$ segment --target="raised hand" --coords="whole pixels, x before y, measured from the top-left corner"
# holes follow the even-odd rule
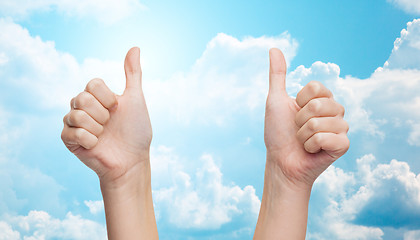
[[[285,85],[286,77],[286,63],[282,52],[277,49],[270,49],[270,58],[269,91],[266,105],[265,126],[264,137],[267,150],[267,155],[264,188],[260,212],[255,232],[254,239],[305,239],[309,199],[312,186],[317,177],[330,165],[347,151],[349,147],[349,141],[347,137],[348,125],[343,119],[344,113],[344,108],[334,100],[331,92],[319,82],[310,82],[300,91],[295,99],[288,96]]]
[[[285,180],[292,184],[311,186],[317,177],[331,164],[349,149],[349,141],[347,137],[348,125],[344,118],[344,108],[334,100],[332,93],[320,83],[313,81],[307,84],[297,95],[296,99],[289,97],[285,89],[286,69],[286,63],[280,50],[273,48],[270,52],[270,84],[266,107],[265,124],[265,141],[267,149],[267,161],[271,161],[276,167],[280,168]]]
[[[71,110],[64,118],[64,128],[62,132],[62,139],[67,148],[77,156],[80,160],[97,173],[100,180],[101,189],[104,201],[108,235],[108,240],[119,239],[157,239],[158,237],[152,198],[149,150],[152,138],[152,129],[142,89],[142,75],[140,63],[140,49],[132,48],[127,54],[124,65],[126,78],[126,89],[121,97],[112,92],[101,79],[94,79],[89,82],[85,90],[76,97],[71,100]]]
[[[126,88],[122,96],[118,96],[111,91],[101,79],[94,79],[89,82],[83,92],[71,100],[71,110],[64,118],[64,128],[62,134],[63,141],[68,148],[72,152],[84,163],[96,172],[102,181],[113,181],[124,175],[138,164],[148,160],[150,144],[152,139],[152,129],[142,89],[141,80],[142,74],[140,64],[140,53],[138,48],[133,48],[127,54],[124,65],[126,76]]]

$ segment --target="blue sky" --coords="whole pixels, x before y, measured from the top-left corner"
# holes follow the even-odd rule
[[[161,239],[251,239],[256,221],[262,192],[265,157],[263,138],[264,106],[268,83],[268,48],[277,47],[284,51],[288,64],[287,90],[292,97],[310,80],[320,80],[333,91],[337,100],[346,107],[346,119],[350,124],[351,149],[321,176],[314,185],[309,209],[308,239],[420,239],[420,101],[420,11],[420,5],[416,0],[330,1],[214,1],[206,3],[194,1],[140,1],[134,0],[112,1],[5,1],[0,2],[0,183],[0,239],[105,239],[105,222],[97,176],[65,148],[60,139],[63,117],[69,110],[68,103],[93,77],[102,77],[114,91],[121,92],[124,86],[123,59],[128,49],[133,46],[141,47],[144,90],[151,117],[154,134],[151,153],[154,202]]]

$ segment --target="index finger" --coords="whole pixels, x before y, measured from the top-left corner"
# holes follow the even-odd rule
[[[317,98],[332,98],[333,96],[332,92],[321,83],[317,81],[311,81],[303,88],[301,90],[297,95],[296,100],[297,104],[302,108],[312,99]]]
[[[86,91],[93,95],[105,108],[110,109],[115,106],[116,106],[118,102],[116,97],[114,93],[109,89],[102,79],[96,78],[95,78],[88,83],[85,90]]]

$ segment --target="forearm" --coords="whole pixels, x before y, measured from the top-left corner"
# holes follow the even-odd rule
[[[130,169],[125,175],[116,182],[109,183],[101,181],[101,189],[104,201],[107,227],[109,240],[117,240],[122,239],[126,240],[133,239],[158,239],[158,235],[153,206],[151,184],[151,173],[149,159]]]
[[[260,212],[254,236],[254,240],[264,239],[279,239],[296,240],[305,239],[308,211],[308,206],[311,190],[311,186],[300,186],[292,184],[285,179],[284,180],[284,175],[275,163],[269,159],[267,159],[265,174],[263,195]]]

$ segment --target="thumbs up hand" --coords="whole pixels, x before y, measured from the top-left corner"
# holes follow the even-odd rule
[[[71,110],[64,118],[64,128],[62,132],[62,140],[69,150],[77,156],[80,160],[97,173],[101,181],[113,181],[123,176],[138,164],[149,161],[149,150],[152,137],[152,129],[141,85],[142,77],[140,62],[140,49],[132,48],[127,54],[124,65],[126,77],[126,89],[120,97],[112,92],[101,79],[94,79],[89,82],[83,92],[71,100]]]
[[[99,177],[104,203],[108,236],[108,240],[119,239],[158,239],[158,233],[154,214],[151,185],[151,174],[149,152],[152,136],[152,129],[142,89],[142,75],[140,61],[140,49],[133,48],[127,53],[124,64],[126,79],[126,89],[121,97],[112,92],[101,79],[94,79],[89,82],[83,92],[71,100],[71,110],[64,118],[64,127],[61,137],[68,149],[90,168],[96,172]]]
[[[344,108],[334,100],[331,92],[319,82],[310,82],[298,93],[296,99],[289,97],[285,89],[286,69],[286,63],[280,49],[270,49],[270,87],[266,106],[265,127],[265,141],[267,149],[267,164],[281,170],[281,178],[288,184],[306,187],[311,187],[316,178],[331,164],[349,149],[349,141],[347,137],[348,125],[344,119]]]
[[[264,137],[267,150],[267,156],[264,183],[264,187],[260,211],[253,239],[305,239],[309,199],[313,183],[320,174],[331,164],[349,149],[349,141],[347,137],[348,125],[343,119],[344,108],[334,100],[331,92],[319,82],[310,82],[298,93],[296,99],[289,97],[285,89],[286,73],[286,63],[282,52],[277,49],[270,49],[270,69],[269,90],[266,107]]]

